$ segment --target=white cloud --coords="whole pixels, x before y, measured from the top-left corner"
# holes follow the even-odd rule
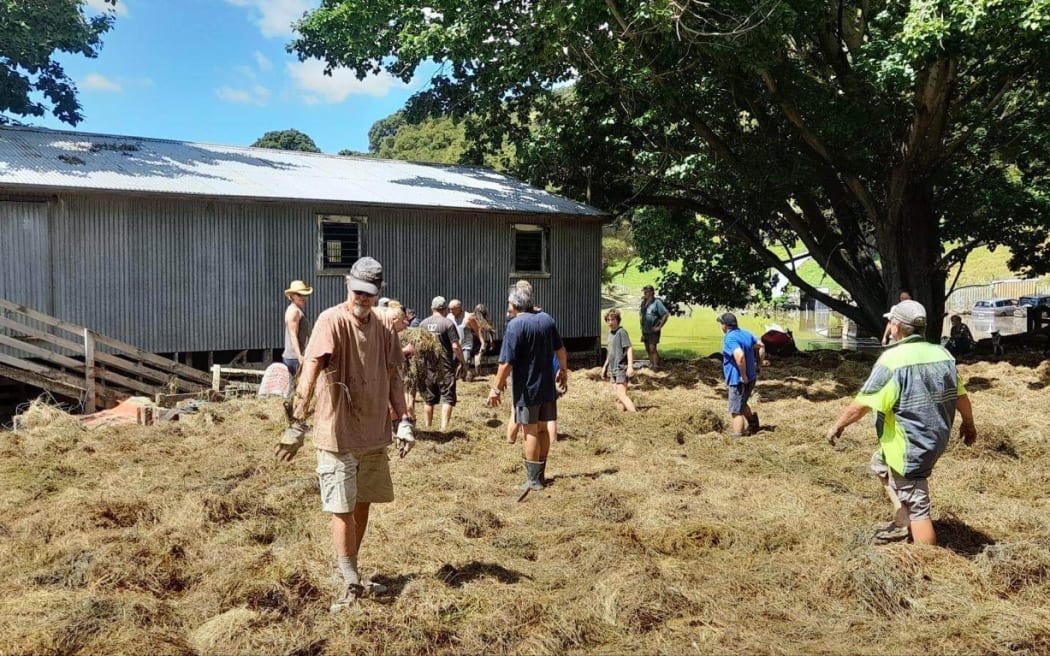
[[[102,0],[85,0],[84,3],[88,8],[100,13],[114,13],[119,16],[128,16],[128,9],[122,0],[118,0],[115,6]]]
[[[269,71],[273,68],[272,62],[264,55],[259,51],[254,51],[254,59],[259,70],[264,72]]]
[[[82,82],[83,89],[89,90],[111,92],[118,92],[122,91],[121,85],[113,81],[98,73],[89,73]]]
[[[299,88],[310,93],[303,99],[306,104],[317,104],[322,102],[332,104],[342,103],[349,95],[365,95],[377,97],[384,97],[395,90],[410,88],[398,79],[384,72],[377,75],[370,75],[363,80],[358,80],[350,69],[336,69],[331,76],[324,75],[324,63],[319,60],[312,60],[286,64],[287,72]]]
[[[267,104],[271,95],[270,89],[258,84],[245,88],[238,88],[227,86],[223,86],[216,89],[216,94],[222,101],[238,104],[247,104],[259,106],[263,106]]]
[[[230,4],[240,7],[252,8],[255,17],[255,21],[264,37],[285,37],[291,35],[293,31],[291,26],[293,22],[298,21],[307,10],[314,8],[317,4],[317,0],[225,0]]]

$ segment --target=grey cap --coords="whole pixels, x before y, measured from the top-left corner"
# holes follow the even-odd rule
[[[432,299],[431,305],[431,310],[440,310],[447,309],[447,302],[444,296],[437,296]]]
[[[926,310],[923,305],[916,301],[912,300],[905,300],[893,306],[890,311],[884,314],[884,318],[897,321],[902,324],[914,327],[925,327],[927,317]]]
[[[738,322],[737,317],[733,313],[727,312],[720,315],[716,320],[721,324],[732,327],[738,327]]]
[[[381,264],[371,257],[362,257],[353,264],[349,276],[349,286],[352,291],[358,291],[377,296],[383,284],[383,272]]]
[[[383,297],[378,300],[377,305],[380,307],[388,307],[390,302],[390,299],[386,297]]]

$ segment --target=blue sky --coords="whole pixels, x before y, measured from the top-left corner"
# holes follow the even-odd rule
[[[247,146],[267,131],[295,128],[311,136],[323,152],[334,153],[342,149],[367,150],[367,130],[376,121],[402,108],[406,99],[425,85],[425,77],[408,85],[387,76],[371,77],[359,82],[348,70],[339,71],[331,78],[322,75],[323,66],[319,61],[301,62],[284,50],[292,35],[290,23],[318,4],[320,0],[119,0],[114,27],[106,36],[98,59],[64,56],[60,60],[77,85],[85,119],[74,130]],[[53,128],[72,129],[52,117],[28,122]],[[88,8],[109,7],[100,0],[84,0]]]

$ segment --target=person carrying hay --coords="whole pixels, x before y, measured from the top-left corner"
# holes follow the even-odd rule
[[[499,358],[499,365],[487,403],[488,407],[498,407],[509,378],[513,377],[514,417],[525,433],[523,452],[527,481],[518,488],[526,493],[531,490],[542,490],[545,486],[545,470],[550,447],[550,436],[540,433],[540,423],[556,420],[558,389],[567,390],[567,353],[553,319],[546,312],[533,312],[534,305],[531,287],[516,285],[510,289],[508,300],[508,313],[514,318],[507,325]],[[561,367],[556,375],[551,362],[556,357]]]
[[[317,457],[317,472],[323,511],[331,514],[331,534],[338,569],[346,588],[331,607],[333,612],[350,606],[366,592],[382,592],[381,587],[362,577],[358,567],[358,553],[367,527],[370,504],[393,501],[393,490],[386,451],[392,439],[387,406],[392,406],[400,418],[396,432],[400,455],[406,455],[414,442],[412,423],[407,412],[399,370],[403,357],[397,334],[384,313],[373,309],[384,279],[381,264],[368,256],[355,261],[347,278],[348,301],[326,310],[319,317],[304,356],[302,369],[290,410],[291,426],[285,431],[275,449],[274,458],[289,463],[303,444],[309,404],[316,397],[312,435]]]
[[[957,410],[962,417],[960,433],[965,445],[971,445],[977,437],[971,405],[951,354],[941,346],[925,342],[926,310],[919,302],[904,299],[883,316],[889,320],[890,337],[894,342],[878,359],[859,393],[827,432],[827,439],[833,446],[846,427],[873,411],[879,444],[871,459],[871,469],[878,476],[894,507],[894,520],[875,534],[877,543],[906,538],[910,534],[915,543],[936,545],[936,535],[931,518],[928,479],[947,444]]]

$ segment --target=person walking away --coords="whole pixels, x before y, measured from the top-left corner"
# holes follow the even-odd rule
[[[760,428],[759,415],[750,408],[749,401],[755,386],[758,373],[756,357],[765,360],[764,345],[750,332],[740,328],[736,317],[733,313],[727,312],[717,317],[723,332],[722,354],[723,358],[723,371],[728,387],[728,406],[732,419],[732,430],[730,437],[737,438],[756,433]]]
[[[290,302],[284,313],[284,348],[282,354],[282,361],[289,371],[290,376],[294,379],[299,369],[310,333],[309,324],[305,316],[304,310],[309,296],[313,293],[313,289],[300,280],[293,280],[284,293]]]
[[[636,407],[627,394],[628,381],[633,375],[633,350],[629,336],[621,324],[621,313],[616,309],[610,309],[605,316],[605,321],[610,330],[608,338],[608,355],[602,370],[602,378],[610,376],[616,398],[617,405],[621,411],[636,412]]]
[[[347,278],[348,300],[321,313],[307,347],[291,408],[291,425],[283,434],[273,453],[276,459],[289,463],[303,445],[308,409],[312,399],[316,398],[312,436],[317,458],[317,472],[323,511],[331,514],[331,537],[336,557],[336,565],[346,587],[330,608],[334,612],[350,606],[366,593],[382,591],[381,587],[362,577],[357,560],[368,523],[370,504],[393,501],[393,490],[386,450],[392,439],[387,406],[392,406],[400,417],[396,433],[399,451],[404,458],[414,442],[413,427],[406,413],[404,397],[398,368],[403,358],[396,331],[374,307],[383,280],[382,267],[375,259],[365,256],[354,263]]]
[[[881,342],[883,346],[889,345],[891,338],[890,322],[887,322]],[[902,290],[899,295],[899,301],[901,302],[913,299],[907,290]]]
[[[448,303],[449,317],[456,326],[466,368],[464,379],[469,382],[474,379],[474,354],[483,351],[485,344],[477,321],[472,313],[464,312],[461,300],[453,299]]]
[[[892,338],[896,343],[881,354],[858,394],[827,431],[827,439],[832,446],[846,428],[874,410],[879,446],[871,458],[870,468],[879,478],[894,508],[893,521],[875,534],[875,541],[882,542],[906,538],[910,534],[915,543],[936,545],[936,535],[932,521],[928,479],[948,443],[950,431],[957,412],[963,418],[959,433],[966,445],[972,445],[977,436],[971,403],[957,371],[954,359],[944,347],[925,342],[926,310],[920,303],[904,299],[883,316],[889,320]]]
[[[432,426],[435,405],[441,402],[441,430],[446,431],[450,423],[453,409],[457,402],[457,363],[460,371],[465,371],[466,365],[460,344],[456,324],[448,318],[448,303],[444,297],[436,296],[431,303],[432,315],[420,323],[420,327],[434,336],[441,343],[444,366],[443,372],[431,370],[424,396],[424,418],[427,429]]]
[[[517,423],[521,425],[525,435],[523,450],[526,482],[518,488],[527,494],[531,490],[542,490],[545,486],[545,472],[550,446],[550,435],[540,432],[540,423],[557,420],[558,388],[567,392],[567,353],[553,319],[546,312],[532,312],[534,305],[531,288],[516,285],[510,289],[508,297],[508,312],[513,318],[507,326],[499,359],[499,366],[486,404],[490,407],[498,407],[509,378],[513,378],[513,404]],[[560,366],[558,373],[554,373],[552,361],[556,355]]]
[[[660,299],[655,297],[655,289],[650,285],[646,285],[643,289],[643,297],[640,307],[640,318],[643,343],[645,347],[652,371],[659,371],[660,361],[658,349],[662,330],[670,315],[666,307]]]

